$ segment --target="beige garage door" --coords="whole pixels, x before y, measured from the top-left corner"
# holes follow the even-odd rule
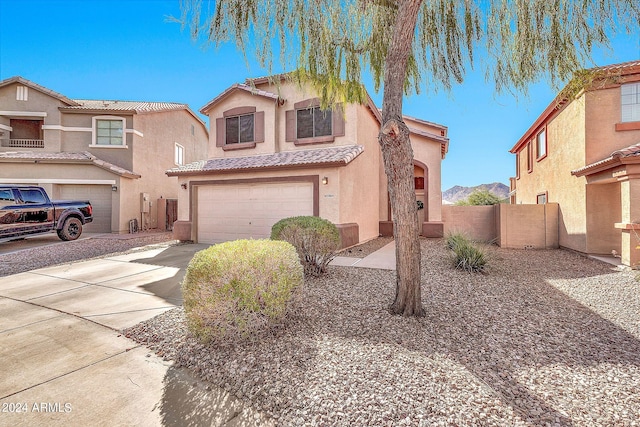
[[[102,233],[107,233],[111,232],[112,198],[112,194],[111,185],[72,185],[67,184],[63,185],[59,185],[59,199],[66,200],[89,200],[93,208],[93,221],[84,227],[83,232]]]
[[[221,185],[203,186],[198,188],[197,228],[197,238],[200,243],[218,243],[224,241],[253,238],[269,238],[271,231],[271,227],[278,221],[283,218],[302,215],[313,215],[313,187],[311,183],[278,183],[274,184]]]

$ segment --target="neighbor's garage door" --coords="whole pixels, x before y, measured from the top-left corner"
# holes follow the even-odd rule
[[[72,185],[66,184],[64,185],[59,185],[59,189],[60,199],[67,200],[89,200],[93,208],[93,222],[84,226],[83,232],[100,232],[111,233],[112,197],[111,185]]]
[[[203,186],[198,188],[197,227],[197,234],[198,242],[205,243],[218,243],[224,241],[253,238],[269,238],[271,231],[271,227],[278,221],[283,218],[302,215],[313,215],[313,187],[311,183],[276,183],[272,184],[238,184]]]

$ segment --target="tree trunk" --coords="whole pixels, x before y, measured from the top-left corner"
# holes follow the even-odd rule
[[[411,53],[417,17],[423,0],[406,0],[399,2],[397,15],[393,31],[393,35],[385,61],[384,92],[383,96],[382,125],[379,137],[388,184],[391,208],[393,217],[396,252],[396,297],[390,308],[391,313],[407,316],[424,316],[421,300],[421,286],[419,232],[418,216],[414,184],[413,153],[409,137],[409,130],[402,120],[402,106],[408,58]]]

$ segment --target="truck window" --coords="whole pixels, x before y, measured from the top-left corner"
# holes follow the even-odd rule
[[[46,199],[40,190],[34,189],[23,189],[25,190],[20,190],[20,194],[23,202],[26,204],[42,204],[46,203]]]
[[[16,203],[15,202],[12,190],[8,190],[2,189],[4,190],[0,190],[0,208],[6,206],[13,205]]]

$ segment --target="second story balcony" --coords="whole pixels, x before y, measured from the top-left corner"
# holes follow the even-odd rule
[[[40,139],[0,139],[0,147],[17,148],[26,148],[30,149],[37,148],[44,148],[44,140]]]

